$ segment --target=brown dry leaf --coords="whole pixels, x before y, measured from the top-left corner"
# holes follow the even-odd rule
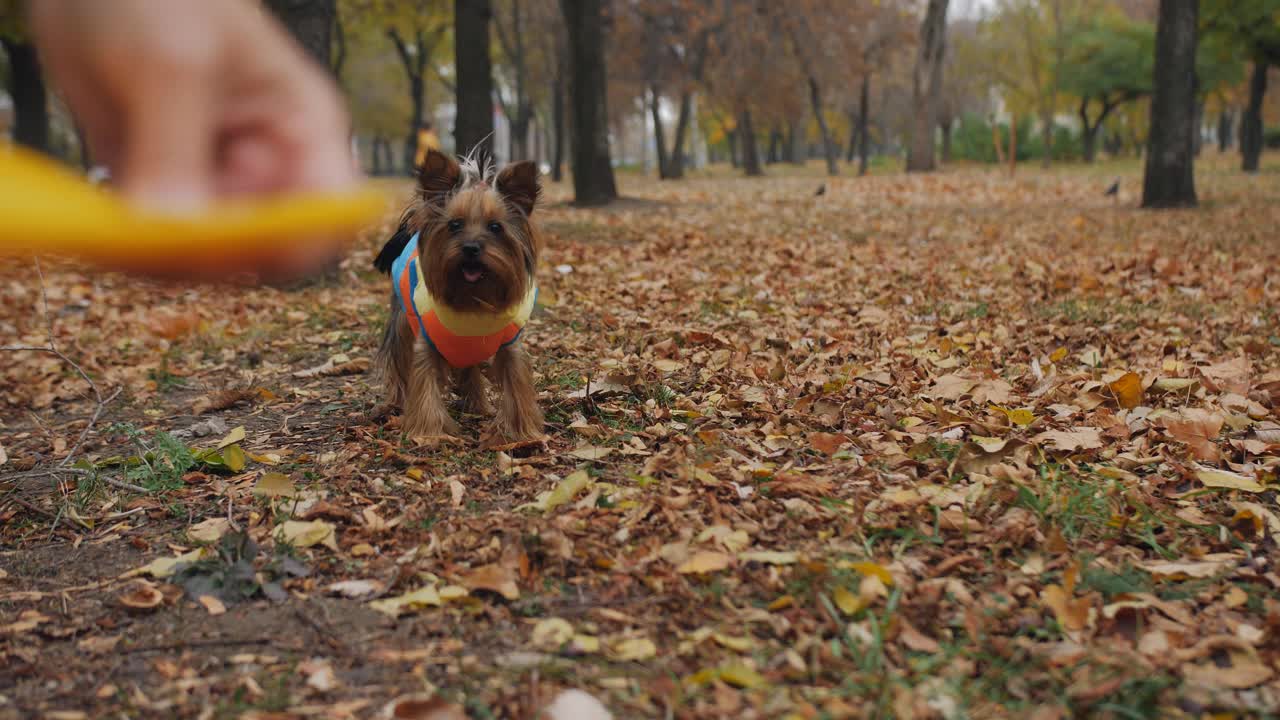
[[[209,595],[201,595],[196,600],[205,608],[209,615],[214,616],[221,615],[226,612],[226,607],[224,603],[216,597]]]
[[[319,544],[337,552],[336,529],[333,524],[323,520],[303,521],[289,520],[277,526],[273,534],[277,541],[284,542],[299,548],[306,548]]]
[[[494,592],[511,601],[518,600],[520,595],[516,574],[512,570],[497,564],[490,564],[474,569],[462,577],[461,584],[470,591],[483,590]]]
[[[1205,487],[1236,489],[1251,492],[1264,492],[1267,488],[1253,478],[1235,473],[1199,466],[1196,470],[1196,476]]]
[[[449,702],[438,696],[430,695],[409,695],[397,698],[388,703],[382,710],[382,717],[388,720],[470,720],[462,708]]]
[[[196,399],[192,405],[192,414],[198,416],[207,412],[227,409],[243,401],[252,399],[258,396],[257,391],[252,389],[233,389],[220,391],[209,396]]]
[[[928,393],[933,397],[950,401],[958,400],[978,384],[978,381],[952,374],[936,378]]]
[[[1217,461],[1221,456],[1216,440],[1223,426],[1225,418],[1221,414],[1197,408],[1184,408],[1177,417],[1166,417],[1161,419],[1165,430],[1173,439],[1186,444],[1194,457],[1199,460],[1208,461]]]
[[[1178,580],[1191,578],[1198,579],[1213,577],[1225,572],[1239,562],[1240,558],[1236,555],[1222,553],[1207,556],[1197,561],[1168,561],[1158,560],[1141,563],[1139,566],[1156,577],[1173,580]]]
[[[263,474],[254,485],[253,494],[260,497],[282,497],[291,498],[298,496],[297,490],[288,476],[282,473],[271,471]]]
[[[1077,428],[1069,431],[1045,431],[1033,437],[1032,442],[1043,446],[1047,449],[1065,452],[1072,452],[1095,449],[1102,447],[1103,443],[1100,430],[1093,428]]]

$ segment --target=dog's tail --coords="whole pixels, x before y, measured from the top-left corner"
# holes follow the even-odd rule
[[[396,232],[386,243],[373,262],[374,267],[383,274],[390,275],[393,264],[411,240],[413,235],[409,230],[407,222],[402,221]]]

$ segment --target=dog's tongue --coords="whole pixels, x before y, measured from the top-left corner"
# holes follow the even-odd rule
[[[480,280],[483,275],[483,270],[475,269],[477,270],[464,269],[463,271],[464,279],[468,282],[474,283]]]

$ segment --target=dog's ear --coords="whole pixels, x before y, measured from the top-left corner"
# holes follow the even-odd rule
[[[532,161],[524,161],[507,165],[497,175],[495,183],[496,190],[510,203],[521,210],[526,216],[530,216],[541,194],[538,166]]]
[[[430,204],[440,204],[449,193],[456,189],[461,179],[461,172],[460,167],[456,160],[436,150],[432,149],[428,151],[418,175],[419,192],[422,198]]]

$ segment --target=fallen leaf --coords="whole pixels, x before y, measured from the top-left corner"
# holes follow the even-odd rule
[[[1165,416],[1161,421],[1167,434],[1172,438],[1187,445],[1195,459],[1206,461],[1216,461],[1221,457],[1216,441],[1226,419],[1221,414],[1197,408],[1185,408],[1176,416]]]
[[[511,601],[519,599],[520,593],[514,572],[500,565],[490,564],[475,569],[466,574],[462,579],[462,585],[471,591],[484,590],[494,592]]]
[[[535,647],[545,650],[557,650],[574,638],[575,631],[572,625],[566,620],[556,617],[541,619],[534,627],[531,636],[531,644]]]
[[[1042,445],[1051,450],[1067,452],[1073,452],[1081,450],[1096,449],[1102,447],[1102,441],[1101,432],[1095,428],[1079,428],[1069,431],[1045,431],[1032,438],[1032,442]]]
[[[433,586],[426,586],[414,591],[398,596],[369,602],[367,606],[394,618],[406,612],[426,607],[438,607],[443,603],[438,590]]]
[[[594,461],[604,459],[615,451],[611,448],[592,446],[588,446],[579,447],[569,452],[570,456],[581,459]]]
[[[1120,407],[1128,409],[1137,408],[1141,403],[1143,394],[1142,377],[1133,372],[1128,372],[1107,385]]]
[[[297,497],[297,491],[289,477],[283,473],[271,471],[261,475],[253,487],[253,495],[261,497],[281,497],[292,498]]]
[[[517,509],[533,508],[547,512],[568,502],[580,492],[590,486],[593,481],[585,470],[578,470],[561,480],[553,490],[539,494],[535,502],[522,505]]]
[[[1195,475],[1205,487],[1236,489],[1251,492],[1263,492],[1267,489],[1255,479],[1234,473],[1201,466],[1197,466]]]
[[[861,598],[842,586],[833,589],[831,600],[838,609],[847,616],[852,616],[867,607],[867,603]]]
[[[353,599],[359,599],[378,594],[384,589],[383,583],[375,580],[348,580],[331,583],[327,588],[329,593]]]
[[[193,563],[211,554],[211,549],[202,547],[174,557],[159,558],[144,566],[126,573],[121,577],[130,577],[143,574],[148,574],[157,578],[162,578],[170,576],[177,566],[183,564]]]
[[[690,558],[677,567],[677,572],[684,574],[705,574],[725,569],[731,564],[732,558],[727,554],[711,551],[698,551]]]
[[[617,640],[607,645],[607,654],[616,661],[641,661],[651,659],[656,656],[657,650],[655,644],[647,638],[641,637],[637,638],[625,638]]]
[[[739,553],[738,560],[745,562],[756,562],[774,565],[787,565],[796,563],[799,558],[799,553],[792,551],[748,551]]]
[[[1171,561],[1157,560],[1140,563],[1140,567],[1157,577],[1172,580],[1212,578],[1225,572],[1239,561],[1238,557],[1228,554],[1209,555],[1198,561]]]
[[[470,720],[462,708],[434,695],[409,695],[396,698],[387,704],[383,709],[382,716],[390,720]]]
[[[196,600],[205,608],[209,615],[213,616],[222,615],[227,611],[224,603],[216,597],[211,595],[201,595]]]
[[[230,521],[226,518],[209,518],[193,525],[187,529],[187,537],[195,542],[214,543],[230,530]]]
[[[334,525],[324,520],[303,521],[289,520],[277,526],[273,534],[276,540],[287,543],[295,547],[302,548],[310,547],[319,544],[334,550],[338,550]]]

